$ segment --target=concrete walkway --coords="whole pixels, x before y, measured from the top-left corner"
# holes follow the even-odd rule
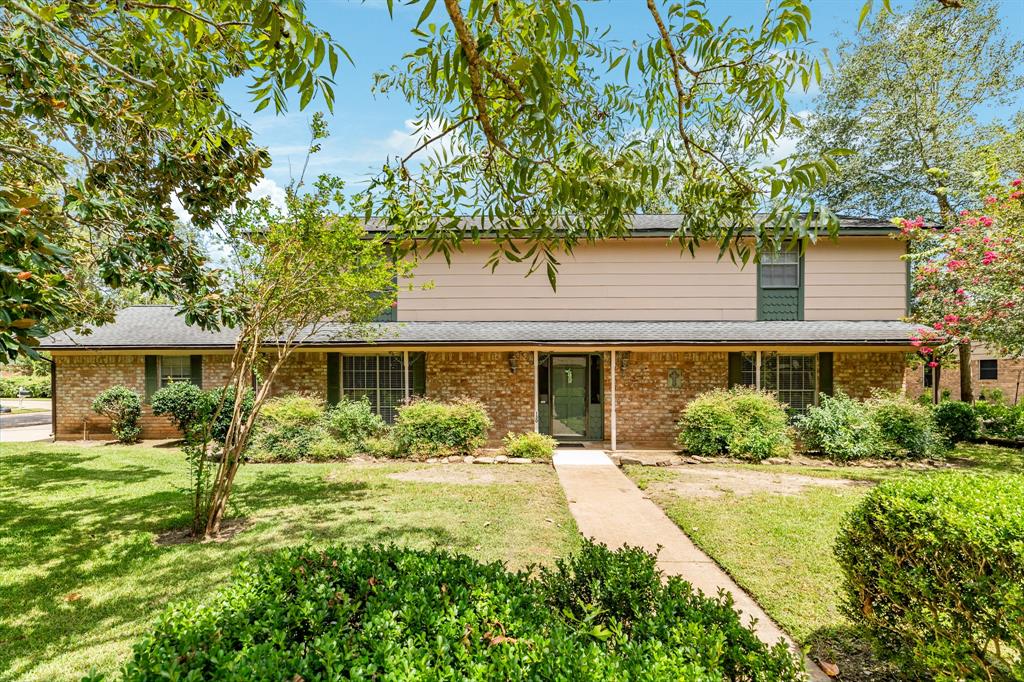
[[[658,566],[667,575],[680,576],[708,596],[716,596],[719,590],[724,590],[732,595],[737,610],[746,623],[756,620],[754,627],[758,637],[771,645],[783,639],[798,657],[803,653],[781,628],[771,620],[755,601],[732,580],[711,558],[695,546],[685,533],[653,502],[645,497],[632,481],[621,472],[601,450],[558,449],[554,455],[553,462],[573,516],[582,535],[613,548],[625,545],[640,547],[658,555]],[[812,680],[825,682],[830,679],[817,665],[805,658],[805,664]]]
[[[50,422],[41,425],[10,427],[4,426],[0,426],[0,443],[17,442],[51,441],[52,436],[52,430]]]

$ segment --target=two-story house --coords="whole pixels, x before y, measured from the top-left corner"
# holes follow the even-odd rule
[[[537,430],[565,441],[603,443],[610,448],[664,446],[672,443],[682,406],[704,390],[743,384],[774,391],[796,411],[838,389],[863,398],[874,388],[901,390],[913,326],[900,321],[906,312],[908,280],[903,243],[892,238],[893,227],[883,221],[843,218],[838,239],[822,239],[801,255],[786,252],[742,268],[708,244],[691,256],[668,238],[680,221],[674,215],[635,216],[631,238],[581,245],[562,259],[555,292],[542,273],[526,277],[526,264],[502,263],[494,273],[485,264],[492,248],[486,241],[468,244],[447,263],[441,255],[419,259],[415,279],[434,286],[400,291],[393,322],[385,322],[376,342],[313,338],[301,348],[275,388],[278,393],[304,391],[334,402],[343,396],[367,397],[377,412],[392,420],[397,405],[418,395],[441,399],[468,397],[484,403],[494,421],[493,440],[507,433]],[[170,306],[138,306],[122,310],[116,321],[84,336],[63,333],[47,338],[40,347],[51,352],[56,366],[55,429],[57,438],[103,437],[110,427],[89,409],[93,397],[109,385],[124,384],[147,396],[170,381],[192,381],[208,388],[224,384],[233,332],[208,333],[185,325]],[[172,426],[145,409],[143,437],[173,437]]]

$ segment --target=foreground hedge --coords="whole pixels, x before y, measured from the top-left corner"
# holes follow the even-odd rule
[[[687,584],[674,577],[662,585],[652,557],[637,549],[614,552],[587,543],[579,555],[532,579],[527,572],[511,573],[501,563],[481,564],[465,556],[394,548],[293,549],[241,564],[231,585],[208,603],[174,605],[160,616],[152,633],[142,639],[122,673],[125,680],[318,680],[333,679],[522,680],[797,680],[803,677],[783,644],[768,648],[739,619],[728,601],[696,596]]]
[[[847,610],[852,619],[864,625],[880,648],[907,670],[918,670],[942,679],[1024,680],[1024,511],[1024,477],[1007,475],[996,477],[977,474],[945,473],[886,482],[874,489],[848,519],[837,541],[836,554],[844,573]]]

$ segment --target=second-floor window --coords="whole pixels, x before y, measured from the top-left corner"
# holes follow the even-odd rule
[[[760,287],[765,288],[798,288],[800,283],[799,253],[788,251],[775,254],[768,254],[762,257],[760,272]]]
[[[803,291],[801,255],[797,252],[785,251],[773,254],[764,254],[758,266],[757,297],[757,320],[768,321],[803,320]]]

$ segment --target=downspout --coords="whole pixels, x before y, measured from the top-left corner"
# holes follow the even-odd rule
[[[51,437],[53,441],[56,441],[57,416],[57,367],[54,359],[50,358],[49,360],[51,367],[50,387],[51,397]]]

